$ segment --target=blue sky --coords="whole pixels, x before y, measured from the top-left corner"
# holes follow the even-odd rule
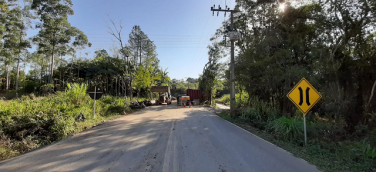
[[[96,50],[101,49],[105,49],[111,54],[110,48],[117,44],[112,36],[107,33],[106,22],[108,19],[107,15],[115,21],[121,21],[125,25],[122,36],[127,42],[131,30],[134,25],[139,25],[141,28],[157,46],[157,51],[160,64],[164,69],[168,68],[170,78],[183,79],[186,77],[192,77],[197,78],[202,71],[204,66],[207,62],[207,46],[211,43],[209,39],[214,34],[216,29],[220,27],[224,17],[223,13],[218,16],[212,14],[209,7],[220,4],[223,7],[226,3],[232,10],[235,4],[235,0],[73,0],[73,8],[75,15],[68,17],[71,25],[81,29],[88,37],[93,46],[82,51],[82,56],[86,56],[85,53],[89,53],[87,57],[92,58]]]

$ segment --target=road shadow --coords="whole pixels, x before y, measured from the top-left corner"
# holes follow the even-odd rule
[[[197,106],[186,107],[184,113],[186,116],[179,119],[155,119],[156,116],[147,117],[146,113],[154,113],[158,111],[180,109],[185,107],[176,106],[176,102],[170,105],[161,105],[148,107],[115,120],[108,121],[98,126],[46,147],[33,151],[10,160],[6,161],[0,163],[0,171],[24,171],[88,171],[95,170],[104,171],[112,169],[116,171],[145,171],[144,167],[153,164],[153,169],[161,169],[164,158],[160,153],[166,150],[166,142],[169,138],[171,130],[175,130],[172,126],[176,123],[192,118],[195,114],[206,111]],[[137,116],[134,121],[127,120],[131,116]],[[125,165],[131,169],[123,169]],[[103,169],[105,167],[109,169]]]

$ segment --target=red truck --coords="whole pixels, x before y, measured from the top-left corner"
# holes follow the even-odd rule
[[[195,103],[199,104],[202,100],[202,94],[201,90],[197,90],[187,89],[186,94],[188,96],[189,96],[191,101],[197,100],[199,101]]]

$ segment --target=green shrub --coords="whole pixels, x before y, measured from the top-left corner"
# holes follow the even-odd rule
[[[247,92],[245,91],[240,91],[242,92],[235,95],[236,103],[237,107],[246,107],[248,104],[249,96]]]
[[[224,103],[225,104],[229,104],[230,102],[230,94],[226,94],[224,95],[218,100]]]
[[[370,143],[370,145],[374,148],[376,148],[376,129],[373,129],[368,135],[368,139]]]
[[[28,94],[29,93],[31,93],[35,91],[36,84],[34,83],[36,82],[31,81],[27,81],[24,89],[24,92]]]
[[[365,136],[369,131],[369,127],[367,125],[361,124],[359,124],[354,127],[355,129],[355,130],[353,134],[355,137],[360,136]]]
[[[31,100],[29,96],[21,96],[21,98],[19,98],[23,101],[26,101]]]
[[[281,118],[274,120],[270,127],[270,128],[275,135],[281,139],[286,140],[292,141],[297,140],[301,140],[301,139],[303,135],[303,121],[294,118],[290,118],[282,117]]]
[[[363,153],[364,158],[367,158],[376,159],[376,148],[375,148],[372,146],[371,145],[367,139],[368,138],[364,139],[362,143]]]
[[[224,110],[226,111],[221,111],[219,115],[220,117],[228,121],[234,121],[234,118],[231,117],[230,112],[231,111],[228,111]]]
[[[263,117],[261,112],[258,109],[254,108],[246,108],[241,111],[241,113],[240,118],[246,121],[259,122],[263,121]]]
[[[54,88],[54,85],[52,84],[46,84],[42,86],[41,87],[42,94],[46,95],[47,94],[52,92]]]
[[[107,117],[107,114],[118,113],[116,114],[121,114],[124,110],[124,106],[109,106],[106,111],[106,114],[105,114]]]
[[[372,112],[373,113],[366,113],[364,119],[364,123],[368,125],[370,129],[371,128],[376,128],[376,113]]]
[[[86,95],[87,85],[85,84],[72,83],[68,83],[67,86],[66,94],[68,99],[75,105],[81,105],[86,99]]]
[[[73,117],[65,117],[57,115],[55,115],[55,121],[56,121],[52,127],[52,133],[53,131],[55,138],[56,136],[55,140],[60,140],[74,133],[74,125],[75,121]]]
[[[244,107],[248,105],[248,102],[249,96],[247,92],[243,91],[241,94],[239,93],[235,95],[236,105],[238,107]],[[216,100],[220,100],[218,101],[222,102],[227,105],[230,104],[230,94],[225,94],[220,98]]]
[[[13,145],[11,141],[6,135],[2,134],[0,136],[0,161],[14,156],[18,154],[19,152],[13,149],[12,150],[12,145]]]
[[[96,109],[96,119],[93,119],[93,107],[94,103],[85,92],[86,88],[80,85],[65,92],[60,92],[33,100],[31,100],[30,95],[8,101],[0,101],[0,134],[4,134],[6,139],[0,140],[0,159],[7,158],[40,146],[48,144],[62,139],[76,132],[78,132],[97,124],[111,116],[118,115],[122,113],[126,107],[124,105],[125,99],[121,97],[104,96],[103,99],[97,100]],[[84,114],[87,120],[79,123],[74,120],[80,113]]]
[[[363,152],[365,157],[368,158],[375,159],[376,157],[376,148],[373,148],[369,145],[371,144],[367,144],[365,147]]]
[[[30,96],[28,97],[32,100],[35,100],[36,98],[36,96],[32,93],[28,95]]]
[[[258,128],[263,129],[265,128],[268,122],[273,121],[279,117],[278,112],[267,104],[263,102],[257,98],[253,97],[252,99],[251,97],[251,107],[246,108],[241,111],[241,113],[240,118],[246,121],[252,122],[254,126]]]

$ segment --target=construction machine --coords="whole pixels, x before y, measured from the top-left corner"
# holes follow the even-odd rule
[[[170,88],[167,86],[152,86],[151,91],[151,92],[155,92],[159,93],[159,96],[157,102],[156,100],[156,104],[161,104],[166,103],[167,105],[171,104],[171,97]]]

